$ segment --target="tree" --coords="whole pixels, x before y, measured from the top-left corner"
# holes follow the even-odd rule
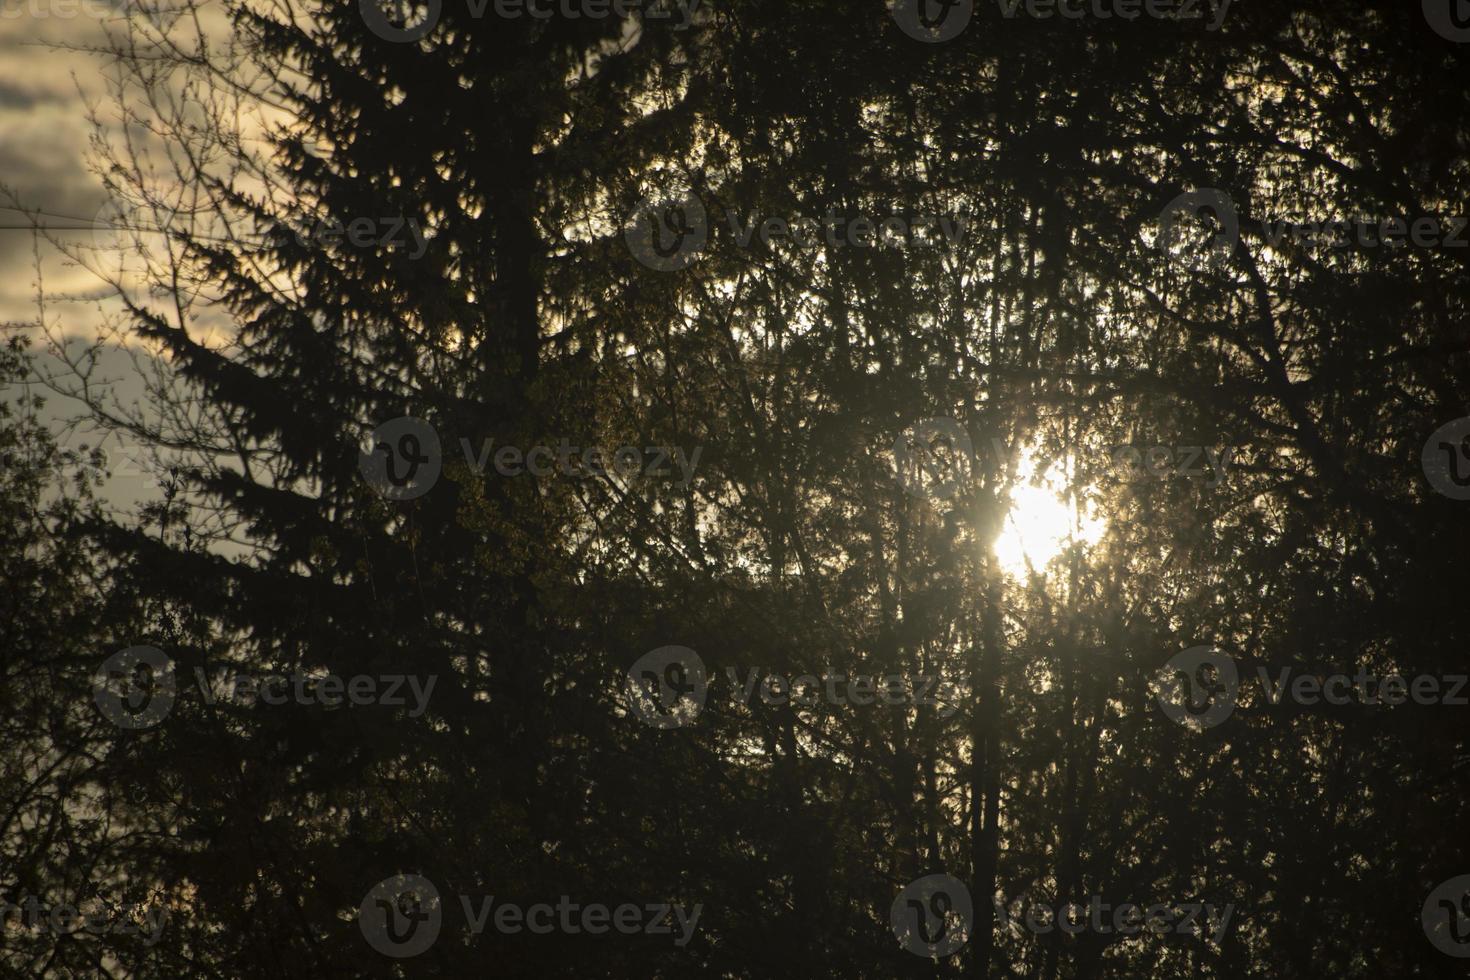
[[[1413,915],[1464,856],[1443,833],[1464,794],[1464,735],[1449,704],[1396,711],[1275,697],[1264,676],[1449,675],[1460,669],[1458,505],[1422,481],[1425,440],[1467,404],[1458,252],[1305,239],[1282,221],[1443,214],[1464,198],[1465,99],[1431,106],[1418,92],[1462,89],[1463,56],[1409,14],[1309,4],[1232,13],[1217,32],[1181,20],[1039,21],[988,10],[946,44],[919,44],[881,9],[743,1],[677,16],[512,18],[436,3],[420,31],[354,6],[231,6],[239,49],[224,59],[165,37],[156,60],[120,49],[191,189],[152,294],[129,301],[135,331],[177,370],[172,428],[135,426],[188,459],[157,525],[96,524],[121,592],[152,616],[178,675],[433,677],[427,706],[217,703],[188,688],[139,753],[191,791],[131,815],[170,832],[157,857],[190,920],[157,954],[179,975],[466,975],[486,959],[509,975],[1252,977],[1450,975]],[[664,902],[704,909],[691,941],[515,933],[477,919],[484,895],[506,902]],[[901,948],[888,917],[913,882],[943,873],[964,883],[974,904],[968,943],[936,965]],[[386,959],[362,928],[395,874],[428,878],[443,899],[442,937],[412,960]],[[1016,906],[1083,906],[1203,903],[1226,917],[1164,936],[1028,927]],[[1177,724],[1163,709],[1182,649],[1226,651],[1241,687],[1219,724]],[[1022,570],[999,557],[1018,493],[1060,479],[1070,529],[1057,555]],[[893,705],[794,697],[835,678],[903,678]],[[247,152],[229,105],[279,109],[266,154]],[[203,338],[203,309],[230,316],[229,345]],[[226,558],[211,527],[244,529],[249,551]],[[618,468],[581,450],[634,446],[639,465]],[[651,446],[681,450],[667,477],[647,472]],[[926,677],[950,681],[938,704],[920,696]]]

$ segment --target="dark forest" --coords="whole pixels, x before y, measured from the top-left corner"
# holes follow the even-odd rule
[[[989,980],[1384,980],[1465,977],[1470,956],[1470,575],[1470,3],[1243,0],[152,0],[123,6],[90,56],[109,87],[90,161],[111,205],[81,235],[15,196],[28,235],[64,251],[113,303],[96,340],[49,305],[45,284],[0,353],[0,968],[6,976],[60,978],[985,978]],[[49,410],[61,400],[137,453],[150,493],[125,504],[104,489],[117,455],[75,443]],[[139,396],[122,398],[103,364],[125,364]]]

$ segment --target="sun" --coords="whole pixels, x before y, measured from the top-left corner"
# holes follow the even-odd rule
[[[1014,579],[1026,578],[1032,570],[1040,571],[1070,544],[1078,541],[1091,545],[1100,540],[1106,528],[1106,522],[1085,502],[1075,511],[1068,492],[1067,467],[1063,461],[1052,462],[1037,477],[1035,455],[1029,452],[1021,460],[1017,483],[1010,493],[1010,507],[1004,519],[1002,530],[992,548],[1003,570]]]

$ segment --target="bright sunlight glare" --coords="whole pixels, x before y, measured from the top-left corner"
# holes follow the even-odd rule
[[[1002,532],[994,543],[994,551],[1006,573],[1015,578],[1024,578],[1034,569],[1040,571],[1073,541],[1093,545],[1101,538],[1107,523],[1084,501],[1075,513],[1068,497],[1068,483],[1062,462],[1053,463],[1037,480],[1035,473],[1036,460],[1029,452],[1021,461],[1019,479],[1010,496],[1011,505],[1004,521]]]

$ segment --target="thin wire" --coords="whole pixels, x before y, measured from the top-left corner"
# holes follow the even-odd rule
[[[74,227],[61,227],[32,222],[27,224],[0,224],[0,230],[57,231],[75,231],[126,230],[166,235],[170,233],[168,228],[159,226],[132,225],[88,219],[72,215],[51,212],[39,209],[30,210],[12,206],[0,205],[0,211],[16,211],[37,216],[82,223]],[[194,235],[193,240],[226,243],[247,240],[247,236],[236,236],[231,237]],[[262,242],[265,236],[248,236]]]

